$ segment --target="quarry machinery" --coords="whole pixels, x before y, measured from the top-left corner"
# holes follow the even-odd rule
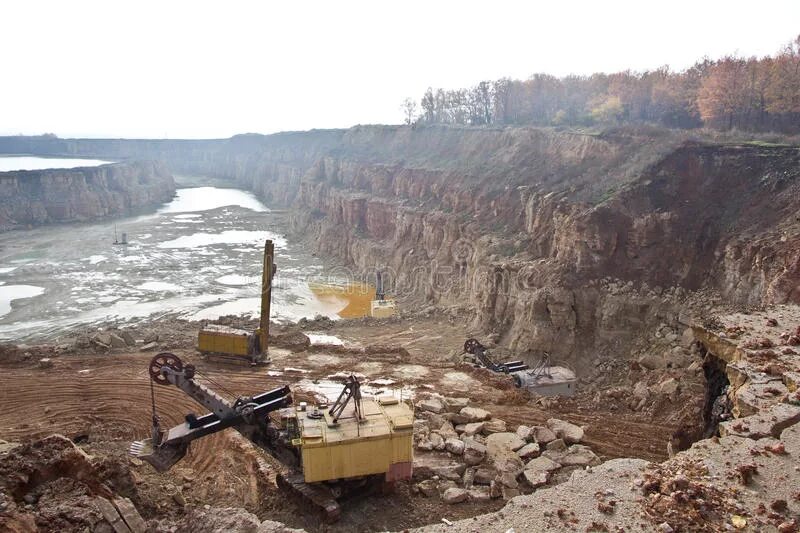
[[[146,461],[160,472],[165,472],[185,456],[192,441],[231,427],[281,463],[277,480],[279,486],[313,505],[329,523],[339,518],[340,508],[337,499],[353,493],[390,488],[397,481],[410,479],[412,473],[413,411],[409,405],[390,395],[363,399],[359,381],[351,374],[337,400],[330,405],[323,404],[309,406],[304,402],[294,407],[291,389],[286,385],[255,395],[228,400],[198,381],[199,373],[193,365],[184,363],[176,355],[165,352],[154,356],[149,365],[153,411],[152,437],[131,443],[130,453]],[[155,385],[175,385],[211,412],[203,415],[187,414],[184,422],[170,429],[162,429],[155,407]]]
[[[465,341],[464,347],[464,351],[474,356],[476,361],[482,366],[496,372],[509,373],[525,370],[529,368],[527,364],[520,360],[510,361],[503,363],[495,363],[490,357],[489,350],[473,337]]]
[[[384,276],[382,270],[376,270],[376,293],[375,298],[371,303],[370,316],[374,318],[385,318],[393,316],[396,310],[396,303],[392,300],[387,300],[386,297],[384,283]]]
[[[537,364],[531,369],[527,364],[520,360],[499,363],[495,363],[490,357],[488,349],[475,339],[471,338],[465,342],[464,351],[473,355],[476,363],[495,372],[510,374],[514,384],[518,388],[524,389],[542,396],[573,396],[576,391],[577,379],[574,371],[564,366],[555,366],[550,363],[550,353],[545,352]]]
[[[266,240],[264,249],[261,291],[261,310],[259,328],[254,332],[217,324],[210,324],[201,329],[198,335],[198,350],[203,353],[247,361],[252,365],[268,363],[269,322],[272,288],[272,281],[276,271],[274,260],[274,245],[272,240]]]

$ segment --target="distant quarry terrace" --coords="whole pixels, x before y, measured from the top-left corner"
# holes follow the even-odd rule
[[[153,161],[130,161],[115,163],[95,159],[49,158],[18,156],[14,157],[0,157],[0,169],[10,169],[0,173],[0,231],[43,224],[89,220],[132,213],[145,208],[159,205],[175,195],[175,185],[172,175],[163,164]],[[32,170],[15,170],[25,166]]]

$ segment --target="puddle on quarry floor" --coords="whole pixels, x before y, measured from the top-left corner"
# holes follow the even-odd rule
[[[345,342],[340,338],[334,335],[318,333],[305,332],[310,341],[311,345],[323,345],[344,346]]]

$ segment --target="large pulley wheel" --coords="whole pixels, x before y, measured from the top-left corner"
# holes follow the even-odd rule
[[[483,347],[480,342],[473,338],[469,338],[471,339],[466,340],[464,346],[464,351],[471,354],[475,354],[478,349]]]
[[[183,371],[183,362],[175,355],[168,352],[163,352],[156,355],[151,359],[148,370],[152,380],[158,384],[165,385],[170,385],[170,383],[166,377],[161,373],[161,369],[166,366],[178,372]]]

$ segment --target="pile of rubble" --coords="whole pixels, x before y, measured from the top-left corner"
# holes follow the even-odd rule
[[[139,351],[155,351],[158,347],[159,337],[157,333],[150,333],[140,339],[136,339],[130,331],[124,330],[117,330],[99,331],[88,337],[79,337],[75,344],[77,348],[84,348],[91,347],[100,352],[116,349],[125,349],[139,346]]]
[[[600,458],[588,447],[581,444],[585,432],[581,427],[559,419],[549,419],[546,426],[519,426],[512,432],[505,421],[495,418],[486,410],[471,406],[467,398],[448,398],[432,395],[418,401],[414,431],[415,450],[439,456],[440,461],[431,461],[418,453],[415,468],[415,478],[423,478],[414,488],[427,497],[440,496],[446,503],[460,503],[468,500],[509,499],[548,484],[560,469],[590,468],[601,463]]]
[[[633,411],[657,418],[661,423],[678,426],[699,427],[702,423],[702,403],[705,387],[702,349],[691,328],[681,329],[661,323],[647,340],[648,347],[641,350],[633,360],[623,359],[594,359],[592,370],[586,373],[579,383],[582,397],[591,397],[591,405],[602,405],[610,410]]]
[[[70,531],[85,530],[104,533],[132,531],[144,533],[145,523],[131,500],[137,498],[135,484],[126,464],[111,458],[97,459],[90,456],[65,436],[53,435],[24,445],[6,445],[0,448],[0,531]]]

